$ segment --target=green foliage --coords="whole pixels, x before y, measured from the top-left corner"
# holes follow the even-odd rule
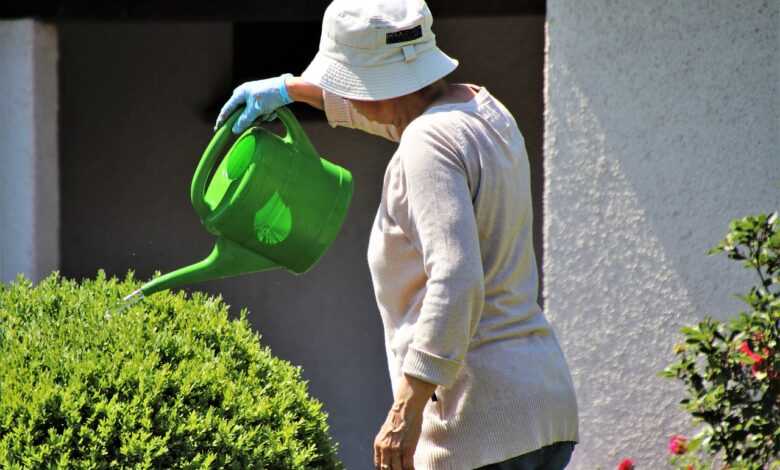
[[[695,422],[704,424],[702,431],[690,441],[687,455],[674,457],[672,463],[701,468],[692,453],[697,448],[712,457],[720,453],[731,469],[757,470],[764,468],[777,468],[780,451],[780,324],[780,297],[777,292],[780,281],[780,223],[777,212],[771,216],[759,215],[732,221],[726,238],[709,250],[708,254],[725,253],[729,258],[740,261],[747,268],[756,272],[760,282],[745,295],[739,296],[750,308],[749,312],[743,311],[726,323],[708,317],[694,326],[683,327],[684,342],[673,347],[678,359],[658,375],[681,380],[686,385],[687,395],[680,403],[692,416]]]
[[[205,469],[209,468],[304,469],[343,469],[336,456],[337,445],[328,434],[327,416],[319,402],[309,397],[299,368],[272,356],[249,326],[243,309],[238,320],[230,320],[223,300],[196,293],[187,299],[185,293],[160,292],[122,311],[106,314],[124,295],[141,287],[130,272],[124,281],[108,279],[101,270],[95,280],[86,280],[80,285],[55,273],[36,286],[21,276],[13,284],[0,286],[0,469],[43,468],[101,469],[117,468]]]

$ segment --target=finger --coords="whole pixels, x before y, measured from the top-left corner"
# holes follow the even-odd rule
[[[379,468],[382,470],[388,470],[392,468],[390,457],[388,451],[385,447],[379,446],[379,461],[380,463]]]
[[[277,116],[276,112],[270,112],[272,113],[268,113],[261,116],[262,121],[266,122],[270,122],[276,119],[278,117]]]
[[[223,106],[220,110],[217,119],[215,123],[215,130],[222,126],[229,116],[238,105],[240,102],[240,98],[234,94]]]
[[[381,453],[380,452],[379,447],[375,441],[373,453],[373,459],[375,470],[380,470],[381,461],[380,458]]]
[[[233,94],[229,100],[224,104],[219,113],[215,125],[215,130],[222,126],[227,119],[234,110],[239,106],[242,101],[242,98],[240,94]]]
[[[414,458],[415,448],[405,448],[402,453],[402,470],[414,470]]]
[[[402,462],[400,449],[394,449],[391,454],[391,468],[394,470],[402,470]]]
[[[239,134],[245,130],[256,118],[256,112],[248,105],[241,114],[238,119],[234,125],[232,130],[235,134]]]

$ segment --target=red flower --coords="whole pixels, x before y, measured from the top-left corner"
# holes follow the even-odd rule
[[[686,470],[695,470],[693,465],[691,464],[689,464],[686,468]]]
[[[634,463],[631,459],[627,458],[623,460],[622,460],[617,468],[617,470],[635,470]]]
[[[752,374],[755,378],[756,375],[761,369],[764,364],[766,359],[771,356],[772,352],[767,348],[763,348],[764,355],[756,353],[751,349],[747,341],[743,341],[740,345],[739,350],[751,358],[754,362],[751,367]],[[777,377],[777,373],[770,368],[767,373],[771,380]]]
[[[668,449],[669,453],[678,455],[683,454],[687,451],[687,445],[688,441],[686,437],[682,435],[676,434],[672,435],[668,443]]]
[[[740,346],[740,351],[746,354],[758,364],[764,360],[764,357],[752,351],[747,341],[743,341]]]

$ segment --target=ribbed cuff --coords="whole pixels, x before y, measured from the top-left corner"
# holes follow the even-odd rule
[[[454,382],[458,372],[462,366],[461,362],[441,357],[415,348],[410,346],[404,358],[402,369],[403,373],[416,377],[427,382],[447,387],[451,386]]]
[[[324,109],[328,122],[331,127],[343,126],[346,127],[352,127],[350,115],[349,104],[346,99],[329,92],[323,89],[323,95]]]

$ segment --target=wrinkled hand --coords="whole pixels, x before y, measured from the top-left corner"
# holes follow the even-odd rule
[[[225,122],[235,109],[244,104],[245,109],[235,123],[232,129],[233,133],[240,134],[259,117],[266,121],[274,119],[273,111],[280,107],[292,102],[285,86],[285,80],[293,76],[290,74],[284,74],[277,77],[243,83],[234,90],[230,98],[222,108],[215,123],[214,130],[218,129]]]
[[[414,465],[413,457],[420,437],[423,417],[422,410],[414,411],[404,407],[396,402],[391,409],[386,420],[375,439],[374,444],[374,465],[376,470],[414,470]]]

